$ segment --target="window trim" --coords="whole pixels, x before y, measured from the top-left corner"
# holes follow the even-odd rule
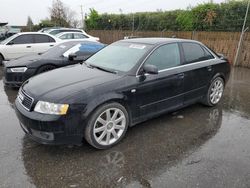
[[[182,61],[180,65],[176,67],[173,67],[165,69],[159,71],[159,73],[167,71],[181,68],[191,66],[198,64],[202,64],[208,61],[210,61],[214,60],[219,59],[211,50],[204,45],[203,45],[199,43],[194,42],[190,42],[188,43],[193,43],[198,44],[202,47],[204,47],[206,49],[211,53],[214,58],[212,59],[200,61],[192,63],[186,64],[184,64],[184,60],[182,56],[185,54],[180,54],[181,58]],[[140,77],[141,75],[139,73],[140,70],[143,66],[145,62],[152,53],[159,47],[166,44],[177,43],[179,46],[179,48],[182,48],[181,44],[183,42],[170,42],[172,43],[168,43],[162,44],[153,48],[151,52],[147,54],[147,55],[144,59],[139,67],[136,72],[136,77]],[[183,51],[180,51],[180,53],[183,53]],[[146,76],[150,74],[145,74]],[[180,49],[182,50],[184,49]]]

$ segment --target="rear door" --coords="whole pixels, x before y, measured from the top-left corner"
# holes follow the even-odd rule
[[[41,34],[34,34],[34,42],[33,49],[34,53],[42,53],[53,47],[54,47],[56,41],[51,37],[47,35]]]
[[[184,64],[183,69],[185,73],[184,88],[184,104],[187,104],[192,103],[198,100],[206,93],[207,89],[207,87],[210,81],[213,74],[213,68],[211,63],[215,58],[205,47],[197,43],[189,42],[183,42],[182,45],[182,53],[184,57]]]
[[[34,43],[33,36],[30,34],[23,34],[18,36],[6,44],[5,52],[4,52],[6,60],[7,59],[12,59],[27,55],[32,54],[33,52],[33,47]]]
[[[139,116],[146,116],[155,114],[172,109],[176,108],[181,106],[183,101],[181,94],[183,90],[183,76],[182,72],[176,72],[175,68],[181,64],[180,51],[179,47],[177,43],[172,43],[161,46],[152,53],[146,61],[144,65],[149,64],[154,65],[159,69],[159,74],[155,75],[146,74],[144,80],[139,80],[138,86],[136,90],[137,103],[137,107],[139,107]]]

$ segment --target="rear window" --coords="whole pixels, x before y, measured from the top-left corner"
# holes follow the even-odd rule
[[[209,51],[208,51],[200,45],[195,43],[182,43],[182,45],[184,53],[185,59],[185,63],[192,63],[207,60],[212,59],[214,58]]]

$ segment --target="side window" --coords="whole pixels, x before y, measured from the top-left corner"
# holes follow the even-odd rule
[[[74,39],[79,39],[88,38],[88,37],[84,35],[79,33],[78,35],[78,33],[74,33]]]
[[[40,34],[38,35],[34,35],[35,43],[47,43],[51,42],[49,36]]]
[[[67,39],[72,39],[72,34],[70,33],[65,33],[67,34],[62,34],[64,35],[60,36],[60,39],[64,39],[62,40]]]
[[[209,52],[198,44],[194,43],[182,43],[185,59],[185,63],[192,63],[200,61],[209,60],[207,59],[212,59],[213,57]]]
[[[168,44],[160,47],[154,51],[146,61],[145,64],[149,64],[154,65],[159,69],[157,70],[161,70],[173,67],[180,65],[180,57],[179,48],[177,43],[172,43],[174,44]]]
[[[205,53],[205,58],[204,56],[205,60],[211,59],[215,58],[214,57],[206,48],[202,47]]]
[[[60,30],[54,30],[50,32],[49,33],[49,34],[54,35],[55,35],[61,32]]]
[[[33,39],[33,35],[25,34],[27,35],[22,35],[17,37],[10,42],[13,42],[15,44],[27,44],[34,43]]]
[[[55,39],[51,38],[53,37],[48,36],[49,38],[49,42],[56,42]]]

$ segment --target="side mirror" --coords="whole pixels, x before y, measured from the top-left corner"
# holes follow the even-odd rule
[[[147,64],[146,66],[145,64],[143,68],[144,72],[144,73],[153,74],[158,74],[158,68],[154,65]]]
[[[72,53],[68,55],[68,59],[71,61],[72,61],[78,56],[74,53]]]
[[[11,41],[6,44],[8,45],[13,45],[14,43],[15,42]]]

